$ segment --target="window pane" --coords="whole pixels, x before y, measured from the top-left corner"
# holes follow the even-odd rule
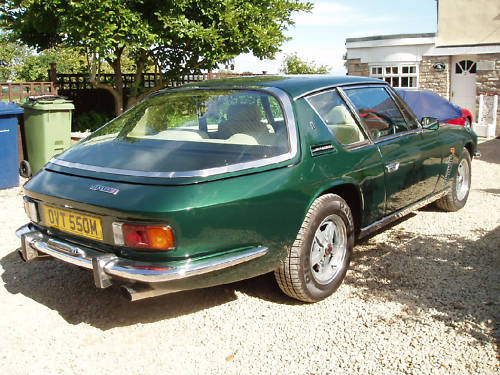
[[[371,71],[373,75],[376,75],[377,73],[377,68],[376,67],[372,67]]]
[[[401,87],[409,87],[409,77],[401,77]]]
[[[378,67],[377,70],[377,74],[382,75],[382,67]]]
[[[364,123],[366,128],[375,139],[399,132],[408,130],[405,119],[390,96],[384,88],[376,87],[378,88],[361,88],[345,89],[345,92],[357,108]]]
[[[410,73],[416,73],[416,67],[414,66],[409,67],[410,69]]]
[[[417,81],[416,77],[410,77],[410,83],[409,87],[417,87]]]
[[[398,67],[392,67],[392,73],[394,74],[398,74],[398,69],[399,71]]]
[[[61,159],[77,163],[83,154],[89,155],[89,164],[99,166],[112,165],[116,168],[152,172],[181,172],[226,167],[230,165],[260,160],[287,153],[289,149],[288,134],[280,104],[274,98],[263,92],[248,90],[216,90],[205,89],[177,92],[167,92],[149,97],[134,108],[113,120],[68,152],[61,155]],[[117,151],[124,157],[116,160]]]
[[[385,80],[388,84],[391,84],[391,78],[390,77],[386,77]]]
[[[365,136],[359,128],[347,106],[336,91],[330,91],[312,96],[308,98],[309,103],[314,107],[330,131],[338,141],[340,144],[349,144],[358,142],[364,140]]]
[[[474,74],[475,72],[476,74],[476,63],[473,63],[469,71],[469,72]]]
[[[403,115],[406,120],[407,126],[411,129],[415,129],[419,128],[419,124],[416,118],[411,113],[411,111],[408,106],[400,97],[396,95],[395,98]]]
[[[391,68],[390,67],[386,67],[385,70],[385,72],[386,74],[390,74],[391,72]]]
[[[463,70],[462,69],[459,63],[458,62],[455,66],[455,73],[458,74],[462,73]]]
[[[403,68],[402,66],[402,73],[404,74],[408,74],[409,72],[409,68],[408,66],[404,66]]]
[[[392,86],[395,87],[400,87],[399,78],[400,77],[393,77],[392,80]]]

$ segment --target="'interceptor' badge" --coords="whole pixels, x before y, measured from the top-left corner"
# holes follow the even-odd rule
[[[90,190],[97,191],[110,194],[115,195],[119,192],[119,189],[109,187],[100,185],[92,185],[91,187],[90,185]]]

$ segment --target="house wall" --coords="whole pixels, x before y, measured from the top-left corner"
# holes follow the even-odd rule
[[[419,66],[419,83],[418,85],[420,90],[430,90],[449,100],[450,84],[450,56],[424,56]],[[438,63],[444,63],[446,67],[443,71],[439,72],[434,69],[434,65]]]
[[[499,52],[494,54],[489,54],[479,55],[477,61],[478,67],[476,77],[477,98],[476,105],[476,114],[479,104],[479,94],[490,96],[498,95],[500,101],[500,54]],[[498,107],[496,119],[497,117],[496,135],[500,137],[500,102]]]
[[[347,62],[348,66],[347,67],[347,75],[360,76],[369,76],[369,65],[366,63],[361,63],[361,59],[357,58],[355,59],[348,59]]]

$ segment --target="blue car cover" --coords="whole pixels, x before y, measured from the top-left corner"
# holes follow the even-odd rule
[[[440,122],[445,122],[453,119],[462,117],[462,111],[460,107],[450,102],[434,92],[421,90],[420,91],[406,90],[397,90],[402,99],[408,104],[419,120],[423,117],[432,117],[437,118]]]

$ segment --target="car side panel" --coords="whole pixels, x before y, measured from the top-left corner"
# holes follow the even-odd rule
[[[365,226],[380,219],[384,215],[385,201],[384,173],[382,160],[378,148],[370,142],[359,147],[344,147],[339,144],[323,122],[303,98],[295,104],[299,112],[296,116],[299,122],[303,155],[303,171],[308,173],[303,178],[311,183],[308,189],[313,189],[307,209],[316,198],[336,186],[343,184],[351,184],[357,186],[360,193],[361,207],[361,225]],[[323,152],[314,153],[315,147],[331,146],[331,149]]]
[[[441,123],[439,128],[437,137],[442,146],[443,163],[442,163],[439,177],[434,191],[440,191],[446,188],[449,184],[452,177],[455,176],[458,163],[458,161],[467,143],[472,143],[474,147],[473,154],[477,149],[477,137],[473,131],[467,128],[449,124]],[[472,158],[475,155],[471,155]]]
[[[387,195],[386,216],[409,205],[433,192],[441,170],[442,156],[442,147],[436,132],[428,130],[404,133],[393,139],[382,141],[377,143],[381,151],[385,166],[386,190]]]

